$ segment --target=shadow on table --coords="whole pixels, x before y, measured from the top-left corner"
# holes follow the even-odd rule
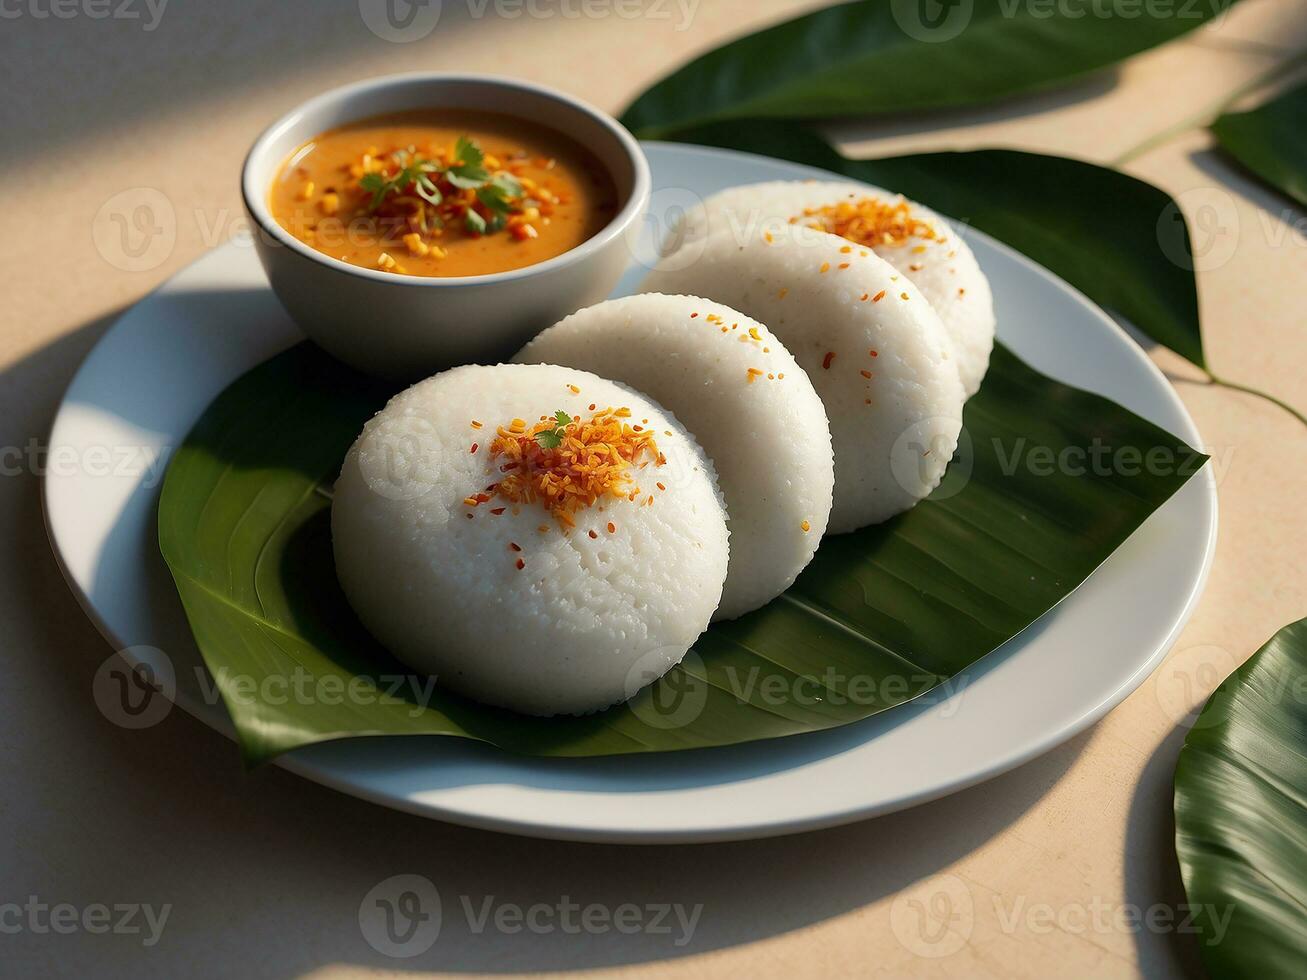
[[[1144,976],[1205,976],[1197,945],[1204,939],[1187,931],[1188,903],[1175,852],[1175,828],[1173,802],[1173,773],[1188,729],[1181,724],[1168,734],[1154,752],[1139,777],[1127,820],[1123,869],[1126,901],[1143,912],[1151,908],[1166,908],[1174,917],[1165,929],[1138,928],[1135,932],[1139,971]]]
[[[111,974],[115,962],[133,962],[133,975],[224,972],[223,964],[257,962],[260,975],[291,978],[335,962],[401,969],[493,972],[602,968],[686,956],[765,939],[852,912],[939,872],[1004,830],[1044,796],[1086,746],[1088,734],[1007,775],[937,802],[851,826],[779,839],[709,845],[650,847],[559,843],[475,831],[391,811],[330,791],[273,766],[243,776],[234,744],[178,710],[144,731],[116,728],[95,709],[90,682],[109,650],[80,612],[43,539],[38,480],[26,477],[3,488],[17,494],[21,533],[5,560],[25,562],[15,580],[20,604],[39,611],[42,629],[23,656],[33,678],[21,695],[56,732],[14,748],[31,774],[31,790],[49,802],[44,832],[60,842],[36,880],[14,879],[13,888],[72,901],[169,903],[171,915],[159,944],[143,950],[137,936],[23,936],[25,943],[55,943],[64,961],[97,964]],[[385,956],[365,940],[359,914],[373,888],[395,874],[420,874],[434,883],[442,899],[443,920],[438,942],[410,960]],[[656,928],[634,934],[551,931],[539,935],[527,925],[496,927],[495,909],[566,903],[615,910],[633,903],[651,925],[649,906],[679,907],[693,929],[672,913]],[[0,383],[43,392],[27,423],[42,431],[77,363],[112,318],[106,316],[11,366]],[[131,959],[105,954],[116,943]],[[197,971],[195,963],[207,955],[211,969]]]

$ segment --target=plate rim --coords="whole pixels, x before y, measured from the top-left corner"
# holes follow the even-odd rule
[[[357,782],[295,750],[272,760],[276,765],[347,795],[411,814],[480,829],[537,838],[600,843],[653,844],[730,841],[784,836],[849,824],[939,799],[1006,773],[1046,753],[1093,725],[1132,693],[1158,668],[1190,619],[1204,591],[1214,559],[1219,521],[1219,508],[1213,467],[1208,463],[1194,477],[1203,488],[1203,502],[1209,514],[1199,567],[1179,612],[1149,655],[1105,699],[963,777],[937,783],[916,792],[803,817],[681,824],[672,829],[620,828],[615,826],[565,825],[551,819],[533,820],[529,814],[508,818],[406,795],[384,793]],[[1117,321],[1075,287],[1019,251],[971,226],[966,236],[974,236],[1045,281],[1096,319],[1143,364],[1183,424],[1175,434],[1196,448],[1204,446],[1200,431],[1178,393],[1146,352]],[[51,472],[40,478],[42,517],[57,567],[82,610],[112,647],[133,666],[141,662],[127,653],[130,647],[109,625],[73,573],[56,532],[49,495]],[[70,403],[70,397],[99,348],[137,307],[150,301],[182,275],[221,250],[235,247],[230,241],[205,252],[169,276],[120,313],[84,357],[64,391],[45,435],[49,447]],[[642,141],[642,146],[672,153],[700,154],[726,160],[745,158],[821,178],[849,179],[823,169],[742,151],[663,141]],[[182,697],[173,702],[199,721],[233,740],[236,735],[224,708],[214,713],[199,710]],[[1083,588],[1083,582],[1063,600]]]

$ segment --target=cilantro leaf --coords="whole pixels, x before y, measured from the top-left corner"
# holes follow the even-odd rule
[[[566,433],[564,427],[575,420],[563,410],[556,410],[554,417],[557,423],[556,427],[550,430],[546,430],[536,433],[535,438],[538,444],[545,449],[556,449],[561,445]]]
[[[484,155],[480,148],[468,136],[462,136],[456,141],[454,153],[457,162],[465,167],[479,168],[484,160]]]
[[[477,188],[477,197],[486,207],[492,211],[505,214],[511,210],[511,204],[502,189],[493,184]]]
[[[375,211],[387,193],[387,181],[379,173],[371,172],[364,175],[360,180],[360,185],[363,189],[372,193],[372,199],[369,206],[369,210]]]
[[[559,430],[544,430],[535,434],[535,439],[540,446],[545,449],[556,449],[561,445],[563,436]]]
[[[487,228],[485,220],[479,213],[473,210],[469,209],[466,214],[465,219],[465,225],[468,231],[475,234],[484,234]]]

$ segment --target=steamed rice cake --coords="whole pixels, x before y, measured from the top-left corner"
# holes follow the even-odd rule
[[[695,297],[643,294],[607,301],[574,313],[536,337],[514,358],[519,362],[565,363],[630,385],[668,409],[692,432],[713,461],[727,506],[731,551],[727,580],[715,619],[730,619],[762,606],[785,590],[811,559],[826,528],[832,502],[834,474],[830,435],[823,405],[806,373],[765,325],[722,304]]]
[[[642,292],[701,294],[766,323],[809,376],[827,411],[835,462],[835,481],[829,533],[841,533],[884,520],[913,506],[940,482],[958,441],[964,396],[951,343],[937,314],[910,280],[874,253],[830,234],[813,234],[804,240],[762,232],[740,237],[720,229],[703,240],[694,262],[680,262],[676,252],[641,284]]]
[[[621,702],[679,662],[707,624],[720,599],[728,562],[727,522],[710,462],[686,430],[643,395],[580,370],[546,365],[462,366],[428,379],[395,396],[366,426],[348,453],[334,491],[332,530],[337,573],[345,594],[364,624],[400,661],[477,700],[535,715],[587,713]]]

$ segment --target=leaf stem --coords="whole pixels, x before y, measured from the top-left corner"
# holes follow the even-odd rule
[[[1307,62],[1307,48],[1297,51],[1220,99],[1215,103],[1185,117],[1123,152],[1109,162],[1109,166],[1119,167],[1191,130],[1208,126],[1239,100]]]
[[[1210,384],[1253,395],[1263,399],[1279,407],[1294,417],[1307,428],[1307,416],[1284,401],[1264,391],[1219,377],[1210,371],[1205,371]]]

